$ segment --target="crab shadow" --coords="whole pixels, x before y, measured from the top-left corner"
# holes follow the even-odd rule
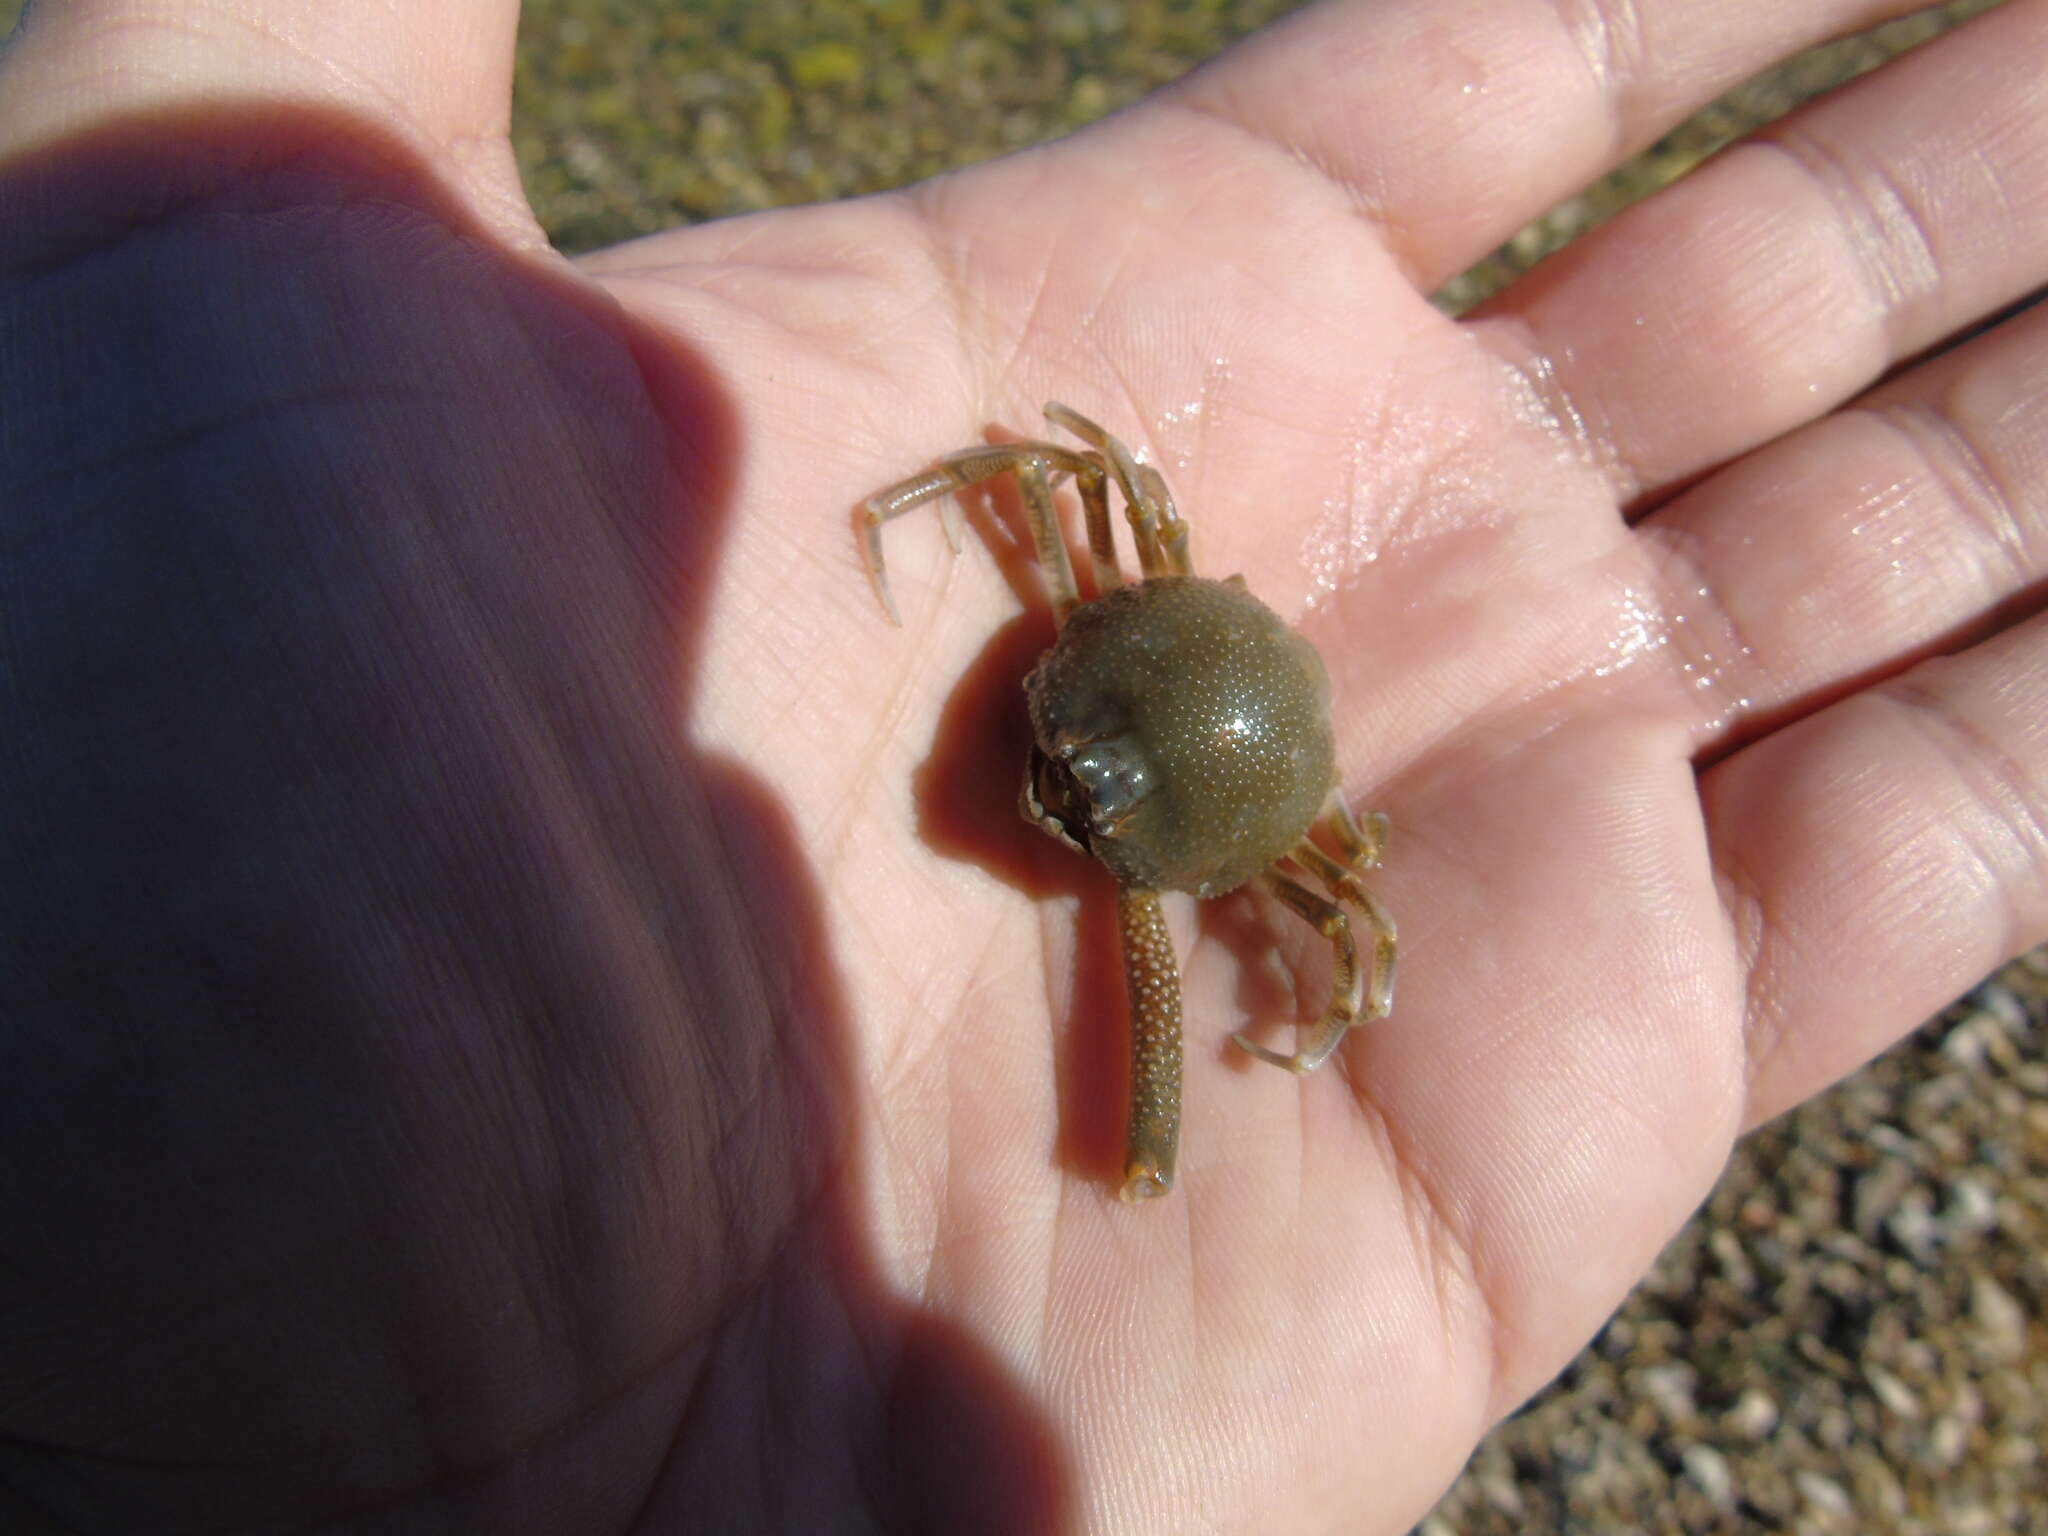
[[[1027,822],[1019,811],[1020,790],[1031,737],[1022,682],[1054,637],[1050,617],[1042,605],[1000,627],[959,677],[944,703],[931,750],[912,776],[920,836],[935,853],[984,870],[1043,906],[1072,909],[1073,982],[1065,1013],[1055,1022],[1055,1070],[1058,1113],[1054,1154],[1061,1167],[1112,1188],[1120,1177],[1128,1080],[1127,1025],[1117,928],[1117,888],[1107,871]],[[1056,1000],[1062,992],[1053,977],[1047,994]]]

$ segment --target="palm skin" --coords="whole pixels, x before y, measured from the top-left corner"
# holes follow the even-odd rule
[[[224,112],[70,139],[16,131],[11,175],[60,211],[10,242],[17,283],[10,324],[90,326],[120,292],[164,323],[178,383],[87,346],[32,360],[52,436],[21,434],[8,470],[45,489],[20,538],[10,836],[9,993],[30,1107],[8,1131],[10,1276],[9,1487],[24,1521],[335,1519],[541,1529],[912,1526],[1400,1530],[1485,1429],[1567,1359],[1707,1188],[1736,1133],[1839,1074],[2042,929],[2038,625],[2025,549],[1983,589],[1876,581],[1889,562],[1999,544],[1892,441],[1826,409],[2039,278],[2014,254],[1959,259],[1946,285],[1842,340],[1839,254],[1784,279],[1810,315],[1719,287],[1652,211],[1461,325],[1423,296],[1517,209],[1392,197],[1402,174],[1286,152],[1336,40],[1382,24],[1371,7],[1309,16],[1165,98],[1068,142],[887,198],[680,231],[565,265],[536,250],[501,163],[425,117],[386,141],[348,113]],[[1323,652],[1349,795],[1394,819],[1381,892],[1403,931],[1397,1011],[1299,1082],[1223,1049],[1318,1006],[1319,945],[1250,896],[1177,913],[1191,1039],[1181,1178],[1168,1201],[1115,1201],[1122,1021],[1106,877],[1014,819],[1023,673],[1051,628],[998,502],[954,560],[927,519],[889,530],[902,630],[888,627],[861,575],[848,518],[861,495],[995,426],[1035,436],[1044,400],[1064,399],[1150,453],[1193,524],[1196,568],[1245,578]],[[2041,320],[2025,316],[1884,386],[1901,417],[1938,395],[1983,458],[2017,463],[2009,522],[2039,519],[2041,423],[2010,408],[2045,364]],[[1674,332],[1629,285],[1634,247],[1708,287]],[[2048,175],[2008,171],[2004,216],[2048,225]],[[1817,121],[1816,138],[1896,115],[1897,88]],[[188,177],[192,195],[136,233],[134,207]],[[1894,540],[1872,563],[1845,533],[1859,517]],[[82,379],[119,404],[66,414]]]

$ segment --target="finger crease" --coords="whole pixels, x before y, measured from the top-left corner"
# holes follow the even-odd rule
[[[1780,152],[1810,181],[1832,209],[1867,289],[1878,305],[1889,359],[1901,356],[1906,346],[1902,338],[1915,332],[1912,312],[1940,288],[1941,264],[1932,227],[1909,186],[1881,164],[1855,162],[1826,140],[1789,124],[1751,142],[1757,149]]]
[[[1689,700],[1686,721],[1696,729],[1717,730],[1725,725],[1730,708],[1747,709],[1752,698],[1765,691],[1768,669],[1716,583],[1709,580],[1697,557],[1698,534],[1653,522],[1635,530],[1659,556],[1661,598],[1673,643],[1673,666]]]
[[[2041,555],[2031,548],[2026,519],[2021,515],[2019,498],[1981,451],[1973,435],[1956,418],[1944,402],[1936,406],[1902,402],[1862,409],[1904,441],[1931,478],[1946,490],[1953,505],[1983,528],[1989,539],[1974,541],[1987,561],[1996,561],[2003,568],[1987,572],[1986,589],[1995,592],[2022,590],[2033,582],[2042,563]]]
[[[1610,149],[1618,155],[1626,150],[1631,139],[1629,102],[1643,73],[1645,26],[1637,0],[1551,0],[1560,24],[1582,59],[1606,109]]]
[[[1999,943],[2002,954],[2023,949],[2015,882],[2021,871],[2039,871],[2048,857],[2048,810],[2044,810],[2041,790],[2024,767],[2002,744],[1954,706],[1943,693],[1910,674],[1887,684],[1881,694],[1898,706],[1946,763],[1971,803],[1993,818],[1999,835],[1989,838],[1978,834],[1971,817],[1950,817],[1943,820],[1976,867],[1978,888],[1989,896],[2005,892],[2005,932]]]

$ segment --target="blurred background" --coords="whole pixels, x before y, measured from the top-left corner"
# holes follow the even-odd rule
[[[1622,1309],[1553,1386],[1486,1440],[1420,1534],[1887,1532],[1983,1536],[2048,1529],[2048,949],[2001,971],[1844,1085],[1745,1140],[1713,1195]],[[522,172],[542,224],[572,253],[670,226],[783,204],[877,191],[1042,141],[1132,102],[1290,8],[1275,0],[527,0],[521,29],[514,134]],[[1551,250],[1768,120],[1987,6],[1976,0],[1802,55],[1703,111],[1634,162],[1536,222],[1435,297],[1453,313],[1494,291]],[[15,20],[21,0],[0,0],[0,31]]]

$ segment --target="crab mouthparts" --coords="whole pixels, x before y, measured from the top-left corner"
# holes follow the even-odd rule
[[[1075,847],[1087,852],[1094,839],[1113,839],[1156,786],[1149,764],[1125,736],[1092,741],[1063,743],[1055,756],[1033,747],[1030,779],[1038,813],[1032,818]]]

